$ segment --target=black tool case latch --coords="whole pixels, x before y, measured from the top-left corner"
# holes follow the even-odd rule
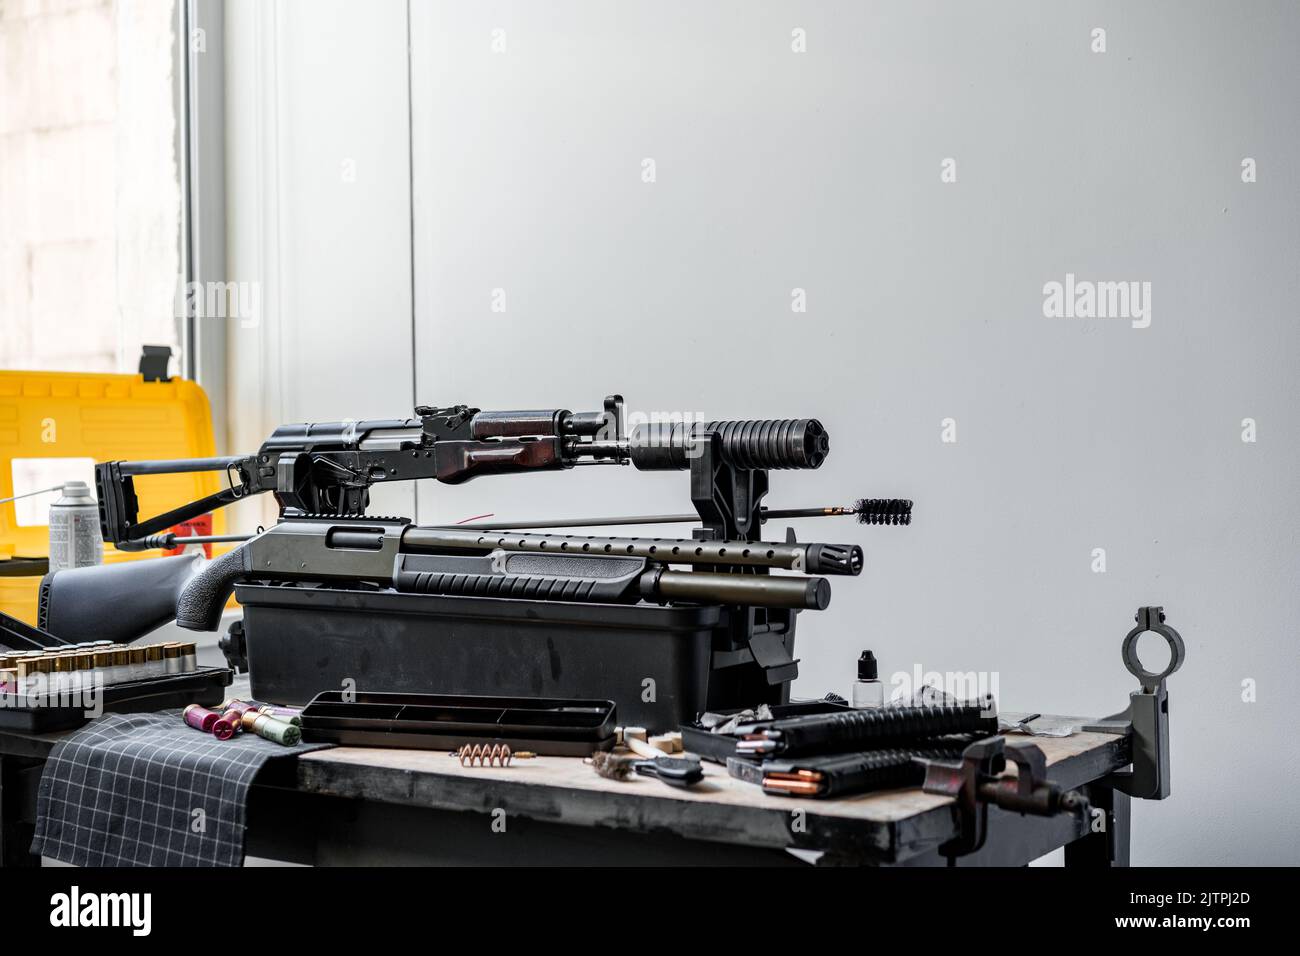
[[[778,685],[795,679],[798,675],[798,660],[791,657],[782,635],[774,632],[754,633],[749,642],[748,647],[755,663],[763,669],[764,675],[769,685]]]
[[[168,367],[172,354],[171,348],[166,346],[143,345],[138,369],[145,382],[169,382]]]

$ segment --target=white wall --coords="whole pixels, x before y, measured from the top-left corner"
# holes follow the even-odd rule
[[[831,431],[833,455],[819,472],[775,474],[771,502],[798,505],[897,495],[915,499],[917,522],[907,530],[804,523],[802,535],[863,541],[869,560],[862,579],[836,582],[832,608],[801,620],[799,695],[846,692],[858,650],[872,646],[886,670],[996,671],[1005,708],[1096,715],[1121,709],[1133,684],[1118,651],[1138,604],[1162,603],[1187,641],[1188,663],[1171,681],[1174,797],[1134,808],[1135,863],[1297,863],[1296,802],[1276,799],[1300,784],[1289,702],[1296,666],[1300,446],[1294,427],[1300,201],[1293,166],[1300,149],[1295,5],[943,3],[607,3],[581,2],[410,5],[416,392],[423,403],[594,408],[606,392],[622,391],[634,408],[733,417],[819,416]],[[245,192],[237,242],[259,249],[277,305],[259,333],[267,395],[283,394],[240,447],[252,446],[278,420],[403,414],[411,403],[412,303],[396,282],[413,261],[406,212],[406,12],[401,4],[278,4],[278,34],[256,61],[274,60],[279,94],[257,104],[279,182],[272,204]],[[686,478],[611,468],[421,489],[419,519],[683,509]],[[1065,277],[1152,282],[1152,324],[1043,318],[1043,284]],[[349,189],[336,181],[340,159],[355,154],[366,178]],[[1242,157],[1257,159],[1259,182],[1240,181]],[[957,183],[940,183],[943,158],[957,159]],[[1107,52],[1090,52],[1092,28],[1107,29]],[[1240,441],[1244,417],[1258,421],[1258,442]],[[956,419],[957,443],[940,442],[942,419]],[[808,312],[791,312],[793,288],[807,290]],[[1242,681],[1258,681],[1258,703],[1242,702]],[[807,53],[791,52],[793,29],[806,30]],[[1106,549],[1107,572],[1093,573],[1093,548]],[[656,160],[657,182],[642,181],[642,159]],[[505,289],[506,312],[492,311],[493,289]]]

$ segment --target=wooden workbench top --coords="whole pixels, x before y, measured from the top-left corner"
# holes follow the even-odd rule
[[[903,854],[906,848],[943,839],[951,827],[950,799],[907,788],[829,799],[802,799],[765,794],[759,787],[730,777],[724,766],[704,761],[705,781],[688,790],[670,787],[655,779],[634,775],[622,782],[601,777],[579,758],[543,757],[516,761],[509,767],[465,767],[447,752],[349,747],[340,747],[304,755],[298,761],[298,788],[308,791],[380,802],[487,813],[497,811],[566,824],[670,831],[692,838],[778,847],[824,844],[816,835],[890,858]],[[1068,737],[1014,737],[1036,743],[1046,754],[1051,779],[1066,787],[1077,787],[1128,764],[1128,740],[1118,735],[1077,732]]]
[[[623,782],[602,778],[579,758],[542,757],[517,761],[508,768],[466,767],[443,751],[340,747],[302,755],[262,781],[265,786],[384,804],[483,814],[499,813],[551,823],[673,834],[688,839],[780,850],[802,850],[849,862],[907,863],[929,855],[956,832],[951,800],[910,788],[829,799],[804,799],[764,794],[759,787],[729,777],[724,766],[704,761],[705,781],[690,790],[673,789],[655,779],[633,775]],[[1067,737],[1013,737],[1038,744],[1046,756],[1051,780],[1072,789],[1097,780],[1130,763],[1130,739],[1119,735],[1077,732]],[[65,734],[35,734],[6,731],[0,734],[0,753],[42,759]],[[1041,726],[1087,723],[1081,718],[1043,717]]]

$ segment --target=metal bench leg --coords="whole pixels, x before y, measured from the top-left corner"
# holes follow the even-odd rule
[[[1130,866],[1131,796],[1100,783],[1085,788],[1090,801],[1094,817],[1087,835],[1065,846],[1065,865],[1069,867],[1125,867]]]
[[[30,770],[33,762],[7,756],[0,758],[0,867],[40,866],[40,858],[31,854],[30,849],[34,833],[34,825],[30,820]]]

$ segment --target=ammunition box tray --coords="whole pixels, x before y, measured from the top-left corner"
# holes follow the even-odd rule
[[[232,684],[233,674],[229,668],[201,666],[193,671],[105,685],[101,690],[103,712],[122,713],[138,713],[185,707],[190,704],[213,706],[221,703],[225,696],[225,688]],[[73,729],[81,726],[91,719],[83,706],[42,706],[28,707],[4,706],[0,709],[0,729],[34,733],[41,733]],[[9,704],[22,698],[7,698]]]

